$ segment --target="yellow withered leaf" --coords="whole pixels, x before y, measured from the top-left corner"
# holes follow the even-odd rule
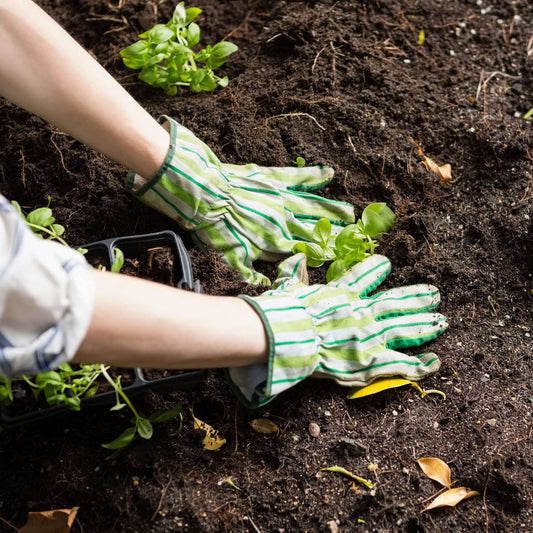
[[[476,491],[471,491],[464,487],[459,487],[450,489],[441,494],[427,506],[421,511],[424,512],[435,508],[447,506],[451,507],[455,506],[462,501],[469,498],[480,495],[480,493]]]
[[[350,472],[342,467],[336,466],[331,466],[333,467],[322,468],[323,471],[329,471],[339,473],[344,475],[364,485],[369,488],[374,488],[374,484],[371,482],[365,479]]]
[[[430,158],[425,155],[424,165],[425,163],[426,168],[436,173],[440,176],[440,184],[447,184],[452,181],[451,166],[450,164],[445,164],[440,166],[436,163]]]
[[[258,433],[271,434],[278,434],[280,430],[276,424],[270,420],[266,418],[258,418],[260,419],[255,419],[250,422],[251,427]]]
[[[190,410],[191,414],[193,418],[194,424],[194,429],[199,429],[204,430],[206,434],[203,440],[204,449],[209,450],[217,450],[226,443],[226,439],[220,436],[217,430],[211,426],[197,418],[195,416],[191,408]]]
[[[448,488],[451,486],[451,472],[449,466],[445,462],[438,458],[434,457],[419,458],[417,462],[426,476],[436,481],[442,485]]]
[[[71,509],[61,509],[39,512],[32,512],[28,513],[28,519],[26,524],[18,530],[18,533],[69,533],[78,511],[79,507],[74,507]]]
[[[407,385],[413,385],[413,382],[403,378],[392,378],[388,379],[384,379],[376,381],[365,387],[359,389],[351,390],[346,398],[351,399],[360,398],[366,396],[376,394],[385,390],[400,387]]]

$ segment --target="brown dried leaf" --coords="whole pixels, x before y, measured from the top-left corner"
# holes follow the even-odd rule
[[[440,166],[435,163],[431,158],[425,157],[424,163],[427,168],[432,171],[436,173],[441,177],[440,182],[442,184],[447,184],[452,181],[451,166],[450,164],[445,164]]]
[[[32,512],[28,513],[28,519],[26,524],[18,530],[18,533],[69,533],[78,511],[79,507],[74,507],[71,509],[63,509],[38,512]]]
[[[258,418],[260,419],[255,419],[250,422],[251,427],[258,433],[271,434],[278,434],[280,430],[276,424],[270,420],[265,418]]]
[[[476,491],[470,491],[465,487],[459,487],[457,488],[450,489],[441,494],[427,506],[421,511],[424,512],[435,508],[447,506],[453,507],[465,499],[480,495],[480,493]]]
[[[436,481],[448,488],[451,486],[451,472],[449,466],[445,462],[438,458],[432,457],[426,457],[424,458],[420,458],[417,462],[427,477]]]

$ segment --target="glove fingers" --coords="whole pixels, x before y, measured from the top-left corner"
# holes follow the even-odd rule
[[[349,203],[325,198],[311,193],[290,191],[281,191],[285,208],[291,212],[295,217],[303,222],[310,222],[315,223],[322,218],[327,218],[334,224],[345,226],[355,222],[354,207]]]
[[[278,289],[283,292],[298,283],[308,284],[308,274],[305,254],[300,253],[290,257],[282,262],[278,267],[278,276],[272,286],[273,289]]]
[[[364,296],[380,285],[390,272],[391,268],[391,263],[385,256],[379,255],[372,255],[350,269],[343,275],[335,280],[332,284],[337,287],[344,286],[348,286],[353,293]]]
[[[363,346],[365,351],[376,346],[385,344],[387,348],[394,349],[417,346],[427,342],[435,338],[446,330],[448,326],[447,320],[443,315],[436,313],[415,313],[411,315],[397,316],[377,321],[372,324],[365,327],[362,331],[362,336],[358,339]]]
[[[431,285],[423,284],[392,289],[373,295],[369,298],[362,299],[356,302],[353,308],[354,312],[368,310],[376,320],[397,316],[405,314],[425,312],[434,310],[440,304],[440,294],[437,288]]]
[[[314,166],[301,168],[295,167],[264,167],[253,164],[242,165],[224,164],[222,166],[224,170],[230,177],[243,178],[245,179],[252,178],[260,179],[269,183],[279,189],[286,189],[306,191],[310,191],[320,189],[329,183],[333,177],[334,171],[330,167]]]
[[[325,377],[335,380],[339,385],[361,388],[380,378],[399,376],[416,381],[436,372],[440,367],[441,362],[435,353],[427,353],[416,356],[409,356],[397,351],[385,349],[381,352],[377,352],[363,362],[353,361],[342,361],[328,360],[326,365],[322,364],[316,377]]]
[[[229,224],[222,220],[222,223],[213,225],[193,232],[193,236],[196,242],[202,247],[206,247],[215,249],[226,264],[239,272],[241,278],[252,284],[261,284],[269,287],[271,283],[268,278],[254,269],[252,262],[260,255],[261,250],[243,236],[238,234]]]

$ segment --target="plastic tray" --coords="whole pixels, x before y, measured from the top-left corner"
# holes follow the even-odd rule
[[[169,248],[173,255],[175,272],[176,286],[184,290],[191,290],[200,294],[201,288],[199,281],[194,279],[189,256],[181,238],[171,230],[162,232],[113,238],[102,240],[81,246],[87,250],[87,257],[100,256],[108,263],[107,268],[112,264],[115,258],[115,247],[123,251],[125,258],[134,258],[143,252],[157,246],[164,246]],[[123,390],[130,398],[148,389],[153,391],[162,392],[185,389],[204,380],[207,375],[207,370],[200,370],[184,371],[180,374],[154,379],[147,379],[142,369],[133,369],[134,380],[131,384],[123,386]],[[7,427],[14,427],[72,414],[72,410],[63,405],[45,407],[19,416],[10,416],[4,407],[0,412],[0,426]],[[109,406],[114,404],[116,397],[114,389],[81,399],[81,408]]]

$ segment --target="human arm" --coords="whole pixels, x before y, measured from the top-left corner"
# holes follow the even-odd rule
[[[169,216],[183,228],[190,231],[198,244],[217,250],[227,264],[239,271],[243,278],[253,283],[269,284],[269,280],[254,269],[253,262],[258,259],[276,261],[291,253],[295,243],[312,240],[312,228],[319,218],[330,218],[336,233],[354,220],[353,205],[328,199],[310,193],[327,185],[333,179],[333,169],[320,166],[301,168],[263,167],[222,163],[211,150],[190,131],[169,118],[164,120],[166,126],[178,135],[173,136],[147,113],[104,69],[53,20],[30,0],[0,0],[0,44],[4,59],[0,64],[0,90],[3,96],[45,119],[84,143],[131,169],[130,187],[133,193],[149,205]]]

